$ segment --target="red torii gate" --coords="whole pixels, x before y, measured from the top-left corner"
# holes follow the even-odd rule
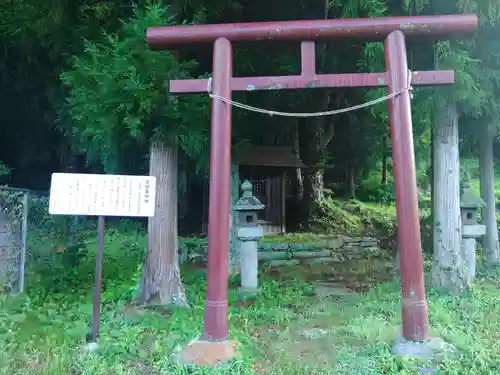
[[[397,17],[362,19],[333,19],[321,20],[161,27],[152,27],[147,29],[147,42],[151,49],[165,49],[181,45],[214,42],[213,63],[213,75],[211,84],[212,100],[208,245],[208,267],[207,290],[204,321],[204,339],[211,342],[225,341],[228,336],[228,306],[227,297],[230,200],[231,104],[232,91],[246,91],[349,87],[387,87],[389,94],[401,93],[389,99],[390,124],[392,143],[397,212],[402,294],[402,334],[407,340],[422,341],[428,337],[428,316],[423,273],[418,201],[415,168],[410,98],[408,87],[410,80],[412,85],[435,85],[450,84],[454,82],[454,71],[413,72],[409,78],[405,36],[426,36],[435,39],[445,39],[455,33],[472,32],[478,28],[477,15],[457,15],[414,17]],[[232,42],[257,41],[301,41],[302,70],[300,75],[275,77],[233,77],[232,59]],[[371,41],[385,40],[386,72],[379,73],[337,74],[316,75],[315,62],[315,40],[348,39]],[[175,93],[198,93],[207,92],[208,80],[195,79],[191,80],[174,80],[170,82],[170,92]]]

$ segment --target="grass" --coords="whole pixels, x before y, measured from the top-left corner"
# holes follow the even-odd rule
[[[238,359],[217,369],[181,367],[172,362],[172,354],[201,334],[205,289],[205,270],[195,267],[184,267],[183,277],[190,306],[189,310],[169,309],[158,306],[149,309],[139,308],[131,303],[139,281],[146,237],[134,227],[107,230],[105,242],[102,318],[98,352],[90,355],[81,350],[89,330],[96,243],[94,233],[84,233],[81,239],[82,247],[37,259],[37,268],[30,266],[28,295],[0,295],[0,339],[3,349],[0,353],[0,374],[17,375],[112,375],[203,374],[338,375],[419,374],[421,368],[437,366],[440,374],[475,375],[500,374],[500,291],[500,273],[480,275],[473,290],[457,298],[428,290],[429,310],[431,333],[456,346],[459,356],[433,364],[419,363],[408,358],[397,358],[392,355],[392,345],[400,330],[400,296],[399,285],[391,258],[381,256],[336,264],[293,267],[261,270],[262,291],[254,303],[244,306],[239,303],[236,293],[237,280],[230,280],[229,309],[230,338],[241,342]],[[340,228],[344,234],[389,233],[394,230],[395,207],[374,205],[351,201],[337,201],[323,223],[331,229]],[[311,232],[270,238],[271,242],[314,242],[317,236]],[[193,247],[201,240],[193,238]],[[43,266],[50,257],[50,267]],[[352,292],[338,294],[339,289]],[[320,285],[317,281],[326,282],[329,286]]]
[[[325,233],[343,234],[348,235],[374,234],[382,232],[386,235],[394,231],[395,227],[396,210],[394,206],[366,203],[355,200],[342,200],[327,198],[320,206],[320,215],[313,224],[316,232]]]
[[[362,374],[416,374],[420,364],[408,359],[395,358],[391,353],[391,346],[400,328],[400,298],[398,281],[393,279],[392,265],[389,259],[375,258],[353,263],[297,267],[262,271],[262,292],[253,305],[239,307],[234,287],[230,291],[230,337],[241,342],[240,355],[234,362],[217,369],[195,369],[177,366],[170,360],[172,353],[199,336],[201,331],[205,288],[205,271],[201,269],[184,269],[184,279],[191,308],[187,310],[139,309],[129,303],[138,281],[138,274],[131,265],[121,273],[120,259],[111,256],[105,266],[105,289],[99,353],[91,355],[80,350],[88,331],[91,314],[91,284],[66,280],[68,289],[59,293],[52,292],[41,295],[40,289],[32,287],[30,295],[0,296],[0,341],[4,345],[0,357],[0,373],[12,375],[37,374],[43,375],[156,374],[287,374]],[[441,374],[498,374],[500,350],[499,322],[500,294],[500,276],[495,274],[479,280],[474,290],[462,297],[450,297],[430,291],[429,299],[432,333],[441,336],[459,350],[460,357],[439,363]],[[366,290],[368,286],[373,286],[368,292],[329,297],[315,292],[313,280],[334,279],[353,290]],[[129,248],[121,262],[129,262],[133,254],[134,237],[113,233],[107,236],[108,253],[117,254],[126,244]],[[75,271],[87,270],[87,260],[81,260]],[[88,240],[89,262],[93,260],[91,250],[96,243]]]

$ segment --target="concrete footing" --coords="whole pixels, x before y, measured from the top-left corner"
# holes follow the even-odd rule
[[[213,367],[229,361],[236,357],[237,353],[237,348],[239,344],[237,341],[229,341],[215,342],[203,341],[199,340],[189,344],[182,350],[178,353],[175,354],[173,359],[178,363],[184,365],[208,366]]]
[[[426,361],[431,361],[440,360],[446,357],[455,357],[457,354],[457,350],[452,345],[447,343],[440,338],[434,337],[424,341],[411,341],[406,339],[400,335],[397,339],[393,347],[393,353],[397,356],[406,356],[415,358]]]
[[[88,353],[95,353],[99,348],[97,342],[90,342],[86,344],[82,347],[83,352]]]
[[[240,300],[244,300],[253,299],[257,297],[261,290],[260,288],[246,288],[240,287],[238,290],[238,296]]]

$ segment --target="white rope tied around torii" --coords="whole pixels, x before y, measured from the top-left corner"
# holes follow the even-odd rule
[[[271,116],[294,117],[311,117],[335,115],[349,112],[369,107],[391,99],[406,92],[410,92],[410,98],[413,98],[412,92],[413,88],[411,84],[412,82],[412,72],[408,69],[407,83],[407,87],[401,90],[373,100],[365,103],[345,108],[327,111],[308,113],[300,113],[275,111],[251,106],[217,95],[211,93],[212,80],[211,76],[208,80],[207,89],[208,96],[214,99],[217,99],[232,106],[250,111],[268,115]]]

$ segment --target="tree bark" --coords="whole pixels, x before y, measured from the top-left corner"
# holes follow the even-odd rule
[[[78,230],[79,216],[72,216],[66,217],[67,223],[67,233],[71,240],[71,246],[76,246],[78,242],[77,236]],[[66,169],[65,173],[78,173],[77,168],[76,161],[77,161],[75,153],[73,150],[68,148],[66,157],[67,159]]]
[[[323,192],[324,184],[324,170],[321,168],[313,168],[306,174],[306,178],[304,184],[304,197],[306,202],[306,206],[309,207],[308,212],[311,213],[313,205],[323,200],[324,196],[324,190]]]
[[[468,287],[464,272],[464,262],[461,252],[462,228],[460,210],[460,175],[459,152],[458,121],[458,113],[455,103],[447,103],[439,109],[439,116],[436,126],[434,144],[434,178],[435,198],[433,202],[434,212],[433,238],[434,252],[434,259],[432,271],[432,280],[435,287],[443,288],[453,293],[458,293]]]
[[[433,168],[434,152],[434,133],[432,129],[431,128],[430,137],[430,148],[427,161],[428,167],[427,165],[426,174],[426,191],[430,194],[431,198],[431,202],[433,199],[433,190],[434,176],[433,172],[434,166]],[[432,215],[432,207],[431,209],[431,217]]]
[[[387,158],[388,160],[387,147],[387,135],[383,135],[383,146],[382,167],[382,175],[381,184],[383,185],[387,185],[388,183],[388,165]]]
[[[303,195],[301,211],[301,221],[306,222],[313,216],[316,204],[324,199],[324,169],[320,164],[324,160],[325,150],[332,138],[334,133],[334,124],[326,120],[325,116],[319,116],[299,121],[299,149],[302,160],[308,167],[303,172]],[[331,90],[324,90],[316,89],[312,94],[311,100],[319,111],[326,111],[331,101]],[[325,68],[328,49],[326,43],[322,46],[322,51],[317,68],[319,72]],[[321,11],[324,19],[328,19],[330,7],[330,0],[323,0]]]
[[[241,241],[239,241],[236,235],[235,219],[235,214],[238,214],[233,211],[233,206],[239,199],[241,194],[240,189],[239,167],[236,163],[231,163],[231,207],[229,220],[230,224],[229,252],[228,257],[228,275],[233,276],[240,274],[240,257]]]
[[[303,173],[301,168],[296,168],[295,170],[293,182],[293,194],[294,198],[297,202],[302,200],[304,192],[303,179]],[[295,125],[293,140],[293,151],[297,158],[301,159],[300,153],[299,142],[299,134],[298,125]]]
[[[291,184],[291,197],[286,203],[286,222],[288,230],[292,231],[298,231],[300,228],[300,224],[303,218],[302,207],[302,203],[304,194],[303,175],[303,170],[300,168],[295,168],[294,171],[290,170],[288,177]],[[300,153],[298,122],[298,119],[293,126],[292,142],[294,155],[296,155],[298,159],[302,160]]]
[[[174,141],[166,142],[152,141],[150,147],[150,175],[156,177],[156,208],[154,217],[148,219],[148,246],[141,283],[139,300],[143,303],[153,302],[183,306],[187,306],[184,288],[180,276],[178,256],[178,237],[177,218],[178,214],[177,197],[178,170],[177,145]]]
[[[350,163],[349,172],[348,171],[349,176],[348,183],[348,193],[349,199],[355,199],[356,197],[356,166],[352,163]]]
[[[299,152],[303,162],[308,166],[303,172],[303,198],[302,203],[303,221],[312,216],[315,208],[315,203],[319,202],[324,198],[323,189],[323,178],[324,170],[321,165],[325,153],[325,149],[334,134],[325,129],[325,118],[320,116],[316,118],[306,119],[299,122]],[[330,94],[327,90],[323,92],[315,93],[315,98],[319,104],[319,111],[327,111],[330,101]]]
[[[485,202],[485,206],[482,212],[482,222],[486,227],[486,233],[483,241],[484,251],[484,259],[487,264],[498,264],[500,261],[500,249],[497,223],[496,218],[495,196],[494,175],[493,148],[493,133],[489,126],[485,129],[481,129],[480,142],[480,181],[482,197]]]

